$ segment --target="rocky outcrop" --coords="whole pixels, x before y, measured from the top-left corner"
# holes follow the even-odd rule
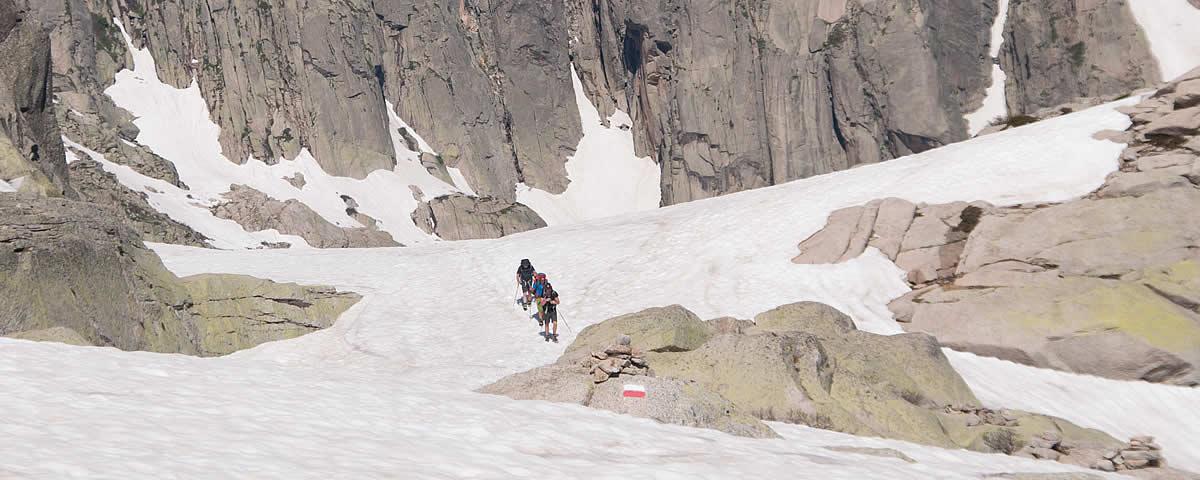
[[[120,212],[124,221],[138,232],[143,240],[148,241],[202,247],[208,247],[207,238],[185,225],[170,218],[150,205],[144,192],[136,192],[121,185],[114,175],[105,171],[99,163],[82,154],[76,154],[76,160],[69,164],[70,183],[73,189],[78,193],[80,200],[111,207]]]
[[[230,191],[223,194],[224,201],[210,208],[216,217],[233,220],[248,231],[274,229],[283,234],[300,236],[311,246],[319,248],[373,247],[399,246],[388,233],[375,228],[374,220],[364,216],[368,227],[339,227],[329,222],[305,204],[295,199],[280,201],[252,188],[241,185],[232,185]],[[348,207],[348,213],[362,215],[355,211]]]
[[[413,221],[423,230],[445,240],[458,240],[496,238],[547,226],[545,221],[535,212],[524,204],[509,202],[493,197],[476,197],[459,194],[452,194],[434,198],[426,202],[421,202],[412,214]]]
[[[292,283],[279,283],[247,276],[206,274],[182,278],[182,283],[190,297],[189,312],[193,314],[198,337],[199,354],[205,356],[224,355],[269,341],[293,338],[332,326],[339,315],[358,301],[360,296],[327,287],[307,287]]]
[[[998,208],[985,204],[913,205],[899,199],[886,199],[832,213],[827,226],[802,242],[797,263],[833,263],[856,257],[868,246],[875,246],[904,270],[914,290],[888,305],[907,331],[931,333],[948,347],[1027,364],[1119,379],[1195,385],[1200,382],[1200,285],[1200,222],[1179,212],[1200,207],[1200,191],[1196,188],[1200,146],[1189,146],[1199,130],[1188,125],[1191,81],[1200,77],[1199,69],[1164,87],[1139,105],[1121,109],[1132,116],[1135,124],[1129,132],[1106,132],[1103,136],[1128,142],[1119,171],[1112,173],[1101,188],[1086,198],[1059,204]]]
[[[808,264],[839,263],[858,257],[869,247],[875,247],[908,273],[909,282],[922,284],[953,276],[968,237],[982,216],[994,210],[993,206],[984,202],[957,202],[939,205],[915,204],[899,198],[888,198],[870,202],[863,206],[849,207],[832,212],[825,227],[803,240],[799,246],[801,253],[793,259],[793,263]]]
[[[667,353],[646,353],[656,375],[695,380],[763,419],[791,422],[856,434],[880,436],[948,447],[956,446],[943,433],[935,408],[946,405],[979,403],[949,364],[932,338],[924,335],[879,336],[856,330],[850,318],[824,305],[809,302],[783,306],[755,317],[756,326],[743,335],[716,335],[690,351]]]
[[[1060,419],[1026,412],[980,408],[972,392],[949,364],[933,337],[919,334],[884,336],[858,331],[849,317],[826,304],[804,302],[780,307],[756,316],[754,322],[726,318],[705,322],[681,306],[654,308],[613,318],[584,328],[555,364],[510,376],[480,390],[519,399],[535,399],[577,403],[656,419],[670,423],[713,428],[740,435],[759,436],[762,431],[748,414],[763,420],[784,421],[857,434],[894,438],[947,447],[1013,454],[1041,446],[1048,435],[1056,436],[1057,460],[1085,466],[1101,458],[1102,453],[1121,444],[1099,431],[1084,429]],[[617,394],[630,384],[645,387],[646,400],[664,402],[659,407]],[[684,417],[648,411],[691,412]],[[710,416],[724,408],[726,415]]]
[[[11,0],[0,0],[0,180],[17,184],[20,191],[45,195],[74,195],[68,184],[62,144],[55,119],[49,36],[35,21],[26,21],[28,14]]]
[[[1085,2],[1047,2],[1035,0],[1011,0],[1000,58],[1000,65],[1007,75],[1006,94],[1007,107],[1010,114],[1027,114],[1043,108],[1060,106],[1084,97],[1100,97],[1125,94],[1160,82],[1158,67],[1145,35],[1141,30],[1126,2],[1121,0],[1101,0]]]
[[[236,276],[206,276],[182,281],[166,270],[156,255],[142,244],[138,234],[109,209],[87,202],[9,194],[0,196],[0,271],[5,272],[0,278],[0,335],[141,350],[199,355],[219,355],[267,341],[289,338],[328,326],[358,298],[354,295],[336,293],[327,288],[282,284]]]
[[[774,438],[778,436],[773,430],[719,394],[694,382],[678,379],[653,377],[644,360],[644,349],[628,335],[620,335],[607,346],[583,356],[565,354],[553,365],[511,375],[480,389],[481,393],[502,395],[521,400],[541,400],[574,403],[677,425],[714,429],[735,435],[756,438]],[[641,392],[642,396],[627,396],[626,391],[631,388]],[[571,347],[578,352],[586,349],[576,341]],[[594,329],[590,332],[594,340],[599,331]]]

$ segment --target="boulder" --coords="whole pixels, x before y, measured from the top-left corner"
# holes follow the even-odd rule
[[[1185,153],[1172,153],[1168,154],[1152,155],[1141,157],[1136,160],[1136,166],[1139,171],[1146,171],[1171,167],[1176,167],[1183,166],[1190,167],[1199,160],[1196,155]]]
[[[1148,137],[1174,137],[1193,136],[1200,132],[1200,105],[1188,108],[1174,111],[1150,122],[1142,132]]]
[[[1096,194],[1102,198],[1125,197],[1134,197],[1165,189],[1181,187],[1192,187],[1191,183],[1185,176],[1192,172],[1191,165],[1181,165],[1155,169],[1142,169],[1142,164],[1140,159],[1137,167],[1142,171],[1128,173],[1124,172],[1118,172],[1111,175],[1104,186]]]
[[[864,206],[857,206],[836,210],[831,213],[824,227],[800,243],[799,248],[801,253],[791,261],[800,264],[816,264],[837,263],[859,256],[866,245],[865,239],[869,232],[864,233],[860,232],[860,225],[873,222],[878,209]],[[859,245],[855,248],[856,240],[862,240]]]
[[[493,197],[476,197],[459,194],[451,194],[422,202],[412,214],[413,220],[418,227],[445,240],[458,240],[496,238],[539,228],[545,227],[546,223],[538,214],[524,204],[504,201]]]
[[[190,297],[189,312],[193,314],[198,336],[199,354],[205,356],[224,355],[269,341],[293,338],[332,326],[340,314],[362,298],[357,294],[341,292],[329,287],[312,287],[289,283],[279,283],[243,275],[203,274],[183,278],[182,282]]]
[[[708,387],[761,418],[791,422],[852,433],[875,435],[943,446],[954,446],[942,432],[932,406],[976,402],[974,396],[950,366],[931,337],[919,335],[881,336],[855,330],[849,318],[828,307],[819,308],[818,304],[804,303],[779,307],[756,317],[756,326],[745,335],[724,335],[713,337],[697,349],[686,352],[654,354],[650,359],[657,375],[693,380]]]
[[[590,355],[590,352],[604,349],[619,335],[627,335],[631,338],[632,344],[645,351],[658,352],[685,351],[697,348],[714,334],[712,327],[700,320],[696,315],[679,305],[665,307],[658,307],[616,317],[584,328],[579,333],[563,355],[563,359],[575,359]]]
[[[375,229],[372,220],[364,227],[339,227],[325,219],[307,205],[295,199],[280,201],[252,188],[240,185],[233,185],[230,191],[223,194],[225,201],[211,208],[216,217],[233,220],[249,231],[274,229],[283,234],[300,236],[311,246],[319,248],[375,247],[399,246],[388,233]],[[347,213],[361,214],[347,206]]]

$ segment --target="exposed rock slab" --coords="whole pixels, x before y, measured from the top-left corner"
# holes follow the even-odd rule
[[[329,287],[307,287],[292,283],[278,283],[258,278],[240,275],[202,274],[181,279],[190,297],[189,310],[195,317],[200,354],[206,356],[224,355],[269,341],[293,338],[332,326],[340,314],[362,298],[354,293],[341,292]]]
[[[220,355],[268,341],[290,338],[328,326],[357,299],[357,295],[336,292],[328,288],[282,284],[240,276],[208,275],[182,281],[166,270],[157,256],[143,245],[137,233],[110,210],[92,203],[24,195],[0,195],[0,335],[16,334],[25,338],[82,343],[123,349],[199,355]]]
[[[547,223],[525,204],[508,202],[492,197],[473,197],[461,194],[452,194],[422,202],[412,214],[413,221],[425,231],[446,240],[460,240],[494,238],[544,227]]]
[[[319,248],[375,247],[399,246],[388,233],[369,227],[339,227],[326,220],[302,202],[292,199],[280,201],[252,188],[241,185],[233,185],[231,190],[223,195],[225,201],[211,208],[215,216],[235,221],[250,231],[274,229],[284,234],[300,236],[310,245]]]

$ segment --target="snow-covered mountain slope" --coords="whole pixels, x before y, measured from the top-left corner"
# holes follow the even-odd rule
[[[1195,67],[1200,56],[1200,7],[1195,6],[1188,0],[1133,0],[1128,3],[1136,20],[1147,35],[1153,54],[1158,62],[1163,81],[1172,80]]]
[[[398,130],[408,126],[389,108],[390,129],[398,163],[392,171],[377,170],[361,180],[327,174],[308,152],[303,150],[294,161],[281,160],[271,165],[252,158],[238,165],[224,156],[219,141],[220,127],[211,120],[209,109],[195,81],[186,89],[179,89],[160,81],[150,50],[135,48],[119,19],[114,19],[133,58],[133,69],[119,72],[113,85],[105,91],[117,105],[131,112],[140,131],[136,140],[173,163],[187,189],[182,189],[99,158],[93,152],[85,151],[127,187],[146,194],[152,206],[214,240],[214,246],[221,248],[258,248],[262,242],[286,241],[294,245],[307,245],[300,237],[281,235],[273,231],[247,232],[234,222],[216,217],[207,209],[221,201],[221,194],[229,191],[231,185],[247,185],[279,200],[298,199],[329,222],[342,227],[364,226],[348,215],[343,195],[353,198],[359,206],[357,210],[379,221],[379,228],[389,233],[398,242],[408,245],[431,242],[437,239],[418,228],[409,217],[419,203],[410,187],[418,188],[423,199],[455,192],[471,192],[460,172],[451,169],[452,180],[462,185],[451,185],[431,175],[420,163],[420,152],[409,151]],[[300,189],[284,179],[301,172],[306,183]],[[417,136],[421,151],[431,152],[429,145]],[[63,139],[68,145],[79,147],[72,139]]]
[[[553,194],[519,183],[516,188],[516,200],[531,207],[550,225],[560,225],[657,208],[661,203],[660,168],[651,158],[635,155],[632,119],[625,113],[616,109],[604,125],[597,109],[587,97],[577,73],[572,65],[572,82],[584,136],[577,147],[576,153],[565,163],[569,184],[562,194]]]
[[[0,401],[7,417],[0,425],[0,474],[62,478],[262,477],[481,478],[731,478],[740,476],[838,478],[974,478],[998,472],[1073,470],[1062,464],[939,449],[776,424],[784,440],[750,440],[559,404],[520,402],[469,391],[502,376],[553,361],[566,345],[542,343],[534,323],[513,306],[513,271],[524,256],[549,274],[563,296],[564,343],[587,324],[646,307],[679,303],[705,317],[728,315],[747,317],[777,305],[802,300],[820,300],[851,314],[862,330],[897,333],[885,303],[908,290],[899,270],[876,250],[839,265],[797,265],[790,262],[799,241],[823,226],[830,211],[888,195],[929,202],[982,199],[1000,204],[1070,199],[1094,189],[1115,166],[1122,145],[1091,139],[1096,130],[1127,128],[1129,119],[1113,110],[1130,99],[888,162],[777,186],[599,221],[543,229],[496,240],[449,242],[403,249],[219,251],[156,245],[169,268],[182,275],[213,271],[250,274],[280,280],[334,285],[366,296],[331,329],[212,360],[0,339]],[[1200,470],[1200,457],[1190,443],[1200,436],[1200,391],[1063,374],[949,352],[957,368],[988,406],[1021,407],[1052,414],[1123,437],[1133,432],[1157,435],[1172,466]],[[918,463],[824,450],[821,446],[841,444],[896,447]]]

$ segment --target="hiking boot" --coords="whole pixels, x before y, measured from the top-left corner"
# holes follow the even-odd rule
[[[554,334],[550,336],[552,341],[555,343],[558,343],[558,335],[556,334]]]
[[[551,340],[551,336],[549,335],[544,335],[544,339],[547,343],[548,342]]]

